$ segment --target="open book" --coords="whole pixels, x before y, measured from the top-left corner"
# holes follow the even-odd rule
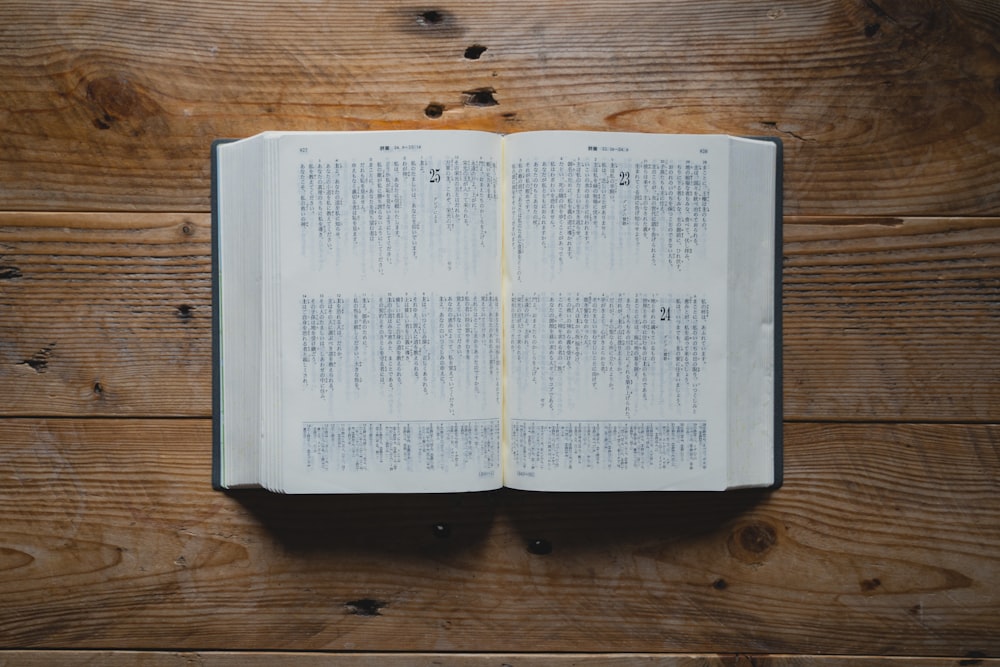
[[[781,483],[780,297],[781,142],[718,136],[552,131],[499,135],[479,131],[391,131],[387,132],[272,132],[213,146],[214,426],[213,484],[218,488],[254,487],[292,493],[449,492],[511,487],[552,491],[713,490]]]

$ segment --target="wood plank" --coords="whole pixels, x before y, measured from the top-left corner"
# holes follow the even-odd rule
[[[1000,218],[788,218],[785,225],[784,296],[785,334],[785,417],[792,420],[886,420],[1000,421],[1000,252]],[[211,387],[209,222],[206,214],[0,213],[0,383],[18,389],[9,393],[0,411],[4,415],[68,415],[209,416]]]
[[[288,665],[303,667],[524,667],[552,665],[559,667],[625,667],[635,665],[650,667],[805,667],[811,665],[822,667],[858,667],[875,664],[897,667],[963,667],[971,665],[994,667],[1000,664],[998,659],[976,657],[830,656],[821,655],[783,656],[739,654],[731,655],[706,654],[694,655],[677,655],[650,653],[603,653],[599,654],[565,653],[413,653],[241,652],[213,651],[181,652],[157,651],[19,650],[0,651],[0,665],[10,664],[25,667],[49,667],[53,665],[80,667],[191,667],[282,667]]]
[[[903,219],[899,218],[821,219],[798,218],[785,225],[783,281],[784,349],[784,394],[786,419],[900,420],[998,420],[1000,416],[1000,260],[1000,219]]]
[[[429,5],[376,2],[347,7],[301,0],[192,3],[170,0],[153,3],[13,0],[5,3],[0,59],[0,209],[207,211],[210,143],[214,138],[247,136],[265,129],[333,129],[472,128],[503,132],[557,128],[780,135],[786,141],[786,209],[790,214],[887,215],[1000,215],[995,166],[1000,156],[1000,25],[995,8],[984,2],[801,0],[774,5],[739,1],[617,2],[612,12],[603,2],[440,2]],[[469,46],[486,47],[476,59],[465,56]]]
[[[1000,579],[1000,428],[995,425],[904,425],[798,424],[786,426],[786,485],[775,493],[549,494],[506,491],[476,494],[288,497],[263,493],[222,494],[209,490],[209,420],[7,419],[0,429],[0,644],[25,648],[134,648],[365,651],[549,651],[954,656],[997,656],[1000,652],[996,582]],[[545,555],[530,547],[534,540],[547,540],[552,550]]]
[[[210,224],[206,214],[38,214],[0,214],[0,384],[13,388],[5,398],[3,411],[8,414],[157,415],[211,415],[211,297]]]

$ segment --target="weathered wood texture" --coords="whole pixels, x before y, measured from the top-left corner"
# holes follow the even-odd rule
[[[331,3],[260,0],[249,2],[5,1],[0,47],[0,210],[208,210],[208,147],[214,137],[247,136],[264,129],[368,129],[448,126],[503,131],[561,128],[781,135],[787,142],[787,211],[793,214],[976,215],[1000,213],[996,166],[1000,159],[1000,9],[979,0],[932,2],[928,0],[751,2],[549,2]],[[468,46],[486,47],[476,59],[465,57]]]
[[[1000,428],[983,425],[786,425],[786,487],[777,493],[585,494],[480,493],[420,496],[288,497],[264,493],[220,494],[209,489],[209,420],[10,420],[0,422],[0,560],[0,637],[7,646],[452,651],[621,651],[990,656],[1000,653],[996,584],[1000,579]],[[539,556],[528,547],[534,539],[548,540],[552,552]]]
[[[1000,219],[888,219],[799,219],[785,226],[783,282],[785,419],[892,420],[999,420],[1000,411]]]
[[[67,650],[0,651],[0,664],[455,664],[574,664],[755,665],[870,664],[989,664],[1000,652],[1000,149],[1000,7],[984,0],[871,0],[570,3],[550,2],[335,3],[300,0],[106,2],[9,0],[0,27],[0,418],[0,647]],[[418,127],[474,128],[502,132],[557,128],[770,134],[785,141],[784,317],[786,485],[774,494],[535,494],[511,492],[443,496],[303,497],[213,493],[209,488],[210,392],[209,143],[266,129],[399,129]],[[392,654],[273,653],[272,651],[398,651]],[[547,556],[528,550],[536,538],[552,544]]]
[[[5,414],[50,415],[211,415],[211,329],[210,226],[206,214],[0,214],[0,385],[11,387],[0,409]]]
[[[538,667],[553,665],[557,667],[808,667],[866,667],[870,665],[886,665],[890,667],[998,667],[1000,660],[966,656],[949,659],[896,656],[768,656],[741,654],[668,655],[663,654],[617,653],[588,654],[574,653],[503,654],[491,653],[324,653],[199,651],[195,652],[70,650],[66,651],[36,650],[0,651],[0,666],[35,667],[193,667],[284,667],[288,665],[303,667]]]
[[[1000,415],[1000,218],[947,218],[825,219],[789,218],[785,227],[784,296],[785,332],[785,418],[792,420],[889,420],[997,421]],[[4,415],[116,415],[209,416],[211,409],[211,301],[208,215],[202,214],[82,214],[0,213],[0,383],[13,387],[0,411]]]

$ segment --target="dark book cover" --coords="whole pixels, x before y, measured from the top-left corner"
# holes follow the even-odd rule
[[[218,210],[218,172],[217,149],[219,145],[236,140],[230,139],[220,139],[212,142],[211,153],[211,271],[212,297],[212,487],[221,491],[222,437],[222,429],[221,344],[219,285],[219,246],[218,231],[219,227]]]

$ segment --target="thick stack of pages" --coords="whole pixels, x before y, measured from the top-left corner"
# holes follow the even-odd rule
[[[776,141],[713,136],[578,132],[527,132],[508,136],[466,131],[267,133],[236,142],[217,142],[213,150],[213,240],[215,315],[215,414],[214,484],[219,488],[258,487],[289,493],[428,492],[485,490],[502,486],[551,491],[705,490],[779,485],[781,470],[780,291],[781,145]]]

